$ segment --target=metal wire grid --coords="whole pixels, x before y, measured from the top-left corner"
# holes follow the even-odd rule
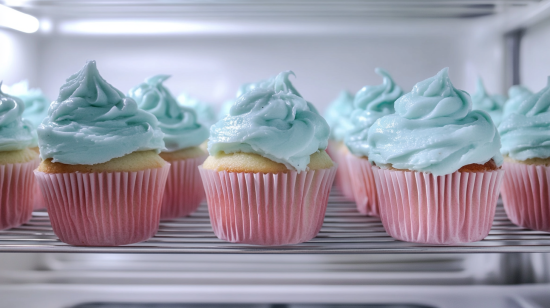
[[[499,204],[490,234],[483,240],[479,242],[456,246],[421,245],[403,242],[393,239],[385,231],[379,218],[363,216],[356,211],[354,203],[345,200],[338,191],[333,190],[329,199],[329,203],[323,226],[317,237],[308,242],[296,245],[269,247],[228,243],[217,238],[212,231],[206,204],[202,204],[197,212],[188,217],[161,222],[159,230],[153,238],[141,243],[116,247],[76,247],[62,243],[53,232],[46,210],[34,212],[31,221],[21,227],[0,231],[0,252],[6,252],[121,253],[212,253],[235,254],[249,253],[262,254],[298,254],[331,253],[343,254],[356,253],[366,254],[371,253],[492,253],[515,252],[550,252],[550,233],[530,230],[516,226],[507,219],[503,207]]]

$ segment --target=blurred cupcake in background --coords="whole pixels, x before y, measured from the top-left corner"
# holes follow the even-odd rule
[[[354,196],[357,206],[359,212],[366,215],[379,216],[376,187],[372,171],[372,167],[369,161],[369,145],[367,141],[369,130],[376,120],[383,116],[394,113],[394,103],[403,93],[402,89],[394,82],[389,73],[380,68],[376,68],[375,72],[383,77],[383,84],[375,86],[365,86],[355,95],[354,102],[354,110],[350,116],[351,127],[347,132],[345,139],[345,144],[351,153],[345,156],[348,163],[347,165],[351,180]]]
[[[139,109],[136,103],[104,80],[98,72],[95,61],[89,61],[80,71],[68,78],[65,84],[61,86],[58,98],[51,105],[48,116],[37,129],[42,160],[35,174],[42,191],[54,232],[65,243],[80,246],[116,246],[140,242],[153,236],[158,229],[164,188],[170,165],[157,154],[164,148],[163,134],[154,115]]]
[[[32,126],[29,122],[22,119],[22,115],[25,107],[23,101],[16,97],[4,93],[0,90],[0,214],[0,230],[19,226],[27,222],[32,216],[33,203],[35,188],[35,180],[33,175],[33,171],[39,163],[38,154],[30,148],[36,147],[36,142],[34,130]],[[2,85],[0,81],[0,89]]]
[[[503,119],[507,118],[509,115],[518,111],[521,104],[522,103],[533,95],[532,91],[525,87],[520,85],[513,85],[508,91],[509,98],[506,102],[504,106],[503,115]]]
[[[281,245],[294,244],[310,240],[318,233],[322,225],[330,191],[336,171],[336,166],[326,152],[330,130],[325,120],[294,88],[287,77],[293,73],[289,71],[278,74],[269,83],[245,93],[237,99],[228,116],[211,127],[209,146],[210,155],[200,169],[206,192],[211,221],[215,234],[221,239],[232,242],[262,245]]]
[[[26,80],[15,84],[10,87],[7,87],[7,93],[17,97],[23,101],[25,108],[22,115],[22,118],[30,122],[33,127],[33,135],[35,139],[35,144],[32,149],[39,154],[39,150],[37,140],[36,129],[48,115],[48,110],[51,101],[38,89],[29,89],[28,82]],[[46,206],[38,185],[34,185],[36,190],[34,194],[33,209],[41,209]]]
[[[325,112],[325,118],[331,129],[329,144],[327,152],[339,167],[337,171],[335,183],[346,199],[354,200],[353,191],[351,185],[351,180],[347,166],[346,156],[349,152],[343,141],[346,133],[351,128],[350,117],[351,113],[353,110],[353,104],[354,96],[347,91],[341,91],[339,95],[329,106]]]
[[[499,127],[502,140],[502,146],[501,151],[504,156],[506,174],[504,180],[502,192],[504,207],[508,216],[512,222],[520,226],[542,231],[550,232],[550,107],[550,76],[547,87],[529,97],[521,102],[515,111],[505,118]]]
[[[417,83],[411,92],[404,95],[395,102],[396,113],[380,118],[370,127],[368,135],[369,160],[374,164],[373,170],[377,188],[381,219],[385,229],[394,238],[410,242],[433,244],[454,244],[478,241],[488,235],[492,224],[504,171],[500,167],[502,163],[499,134],[488,114],[482,111],[472,111],[470,96],[464,91],[455,89],[448,76],[448,69],[444,68],[435,76]]]
[[[197,116],[197,122],[209,129],[213,124],[217,122],[217,117],[213,107],[209,104],[201,101],[195,98],[193,98],[186,94],[181,94],[177,97],[177,101],[179,105],[184,107],[189,108],[194,110]]]
[[[207,156],[206,152],[199,147],[208,137],[208,129],[197,121],[197,115],[193,109],[180,106],[168,90],[163,86],[163,82],[168,79],[169,75],[159,75],[149,78],[144,82],[130,90],[128,96],[136,101],[139,108],[153,114],[159,120],[159,126],[164,134],[164,141],[166,148],[159,154],[162,158],[171,164],[170,171],[167,182],[162,204],[161,219],[170,219],[188,215],[196,210],[205,196],[198,168]]]
[[[486,112],[490,115],[492,119],[494,124],[498,127],[502,119],[503,113],[503,108],[505,104],[505,97],[498,95],[489,95],[486,90],[483,83],[482,79],[478,78],[476,85],[476,92],[471,96],[472,106],[473,110],[481,110]]]

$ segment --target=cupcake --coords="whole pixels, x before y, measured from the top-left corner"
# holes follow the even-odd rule
[[[499,134],[489,115],[482,111],[472,111],[470,96],[465,92],[454,88],[448,76],[448,69],[444,68],[435,76],[416,84],[411,92],[404,95],[395,102],[395,114],[382,117],[371,126],[368,133],[369,160],[374,164],[373,171],[380,204],[380,217],[387,232],[394,238],[410,242],[433,244],[457,244],[481,240],[489,233],[492,223],[504,171],[500,167],[502,163]]]
[[[216,235],[221,239],[231,242],[261,245],[281,245],[294,244],[310,240],[317,234],[322,225],[331,187],[336,171],[336,166],[325,151],[330,131],[328,124],[318,113],[293,87],[288,78],[292,72],[283,72],[275,77],[271,86],[259,87],[242,95],[231,108],[229,115],[211,127],[209,145],[210,155],[199,169],[204,183],[212,226]]]
[[[200,101],[185,94],[182,94],[177,97],[177,101],[179,105],[184,107],[189,108],[194,110],[197,116],[197,122],[204,126],[208,128],[217,122],[217,118],[213,108],[210,104]]]
[[[353,104],[354,96],[346,91],[342,91],[337,98],[327,109],[325,113],[325,118],[330,127],[331,131],[329,139],[329,144],[327,151],[333,160],[338,164],[339,168],[338,167],[335,181],[338,188],[347,199],[354,200],[353,191],[351,185],[351,180],[347,166],[347,161],[346,156],[349,152],[343,141],[346,133],[351,128],[350,115],[353,110]]]
[[[513,85],[508,91],[509,98],[506,102],[503,109],[503,119],[507,118],[511,114],[516,112],[519,108],[522,102],[532,96],[534,93],[527,88],[523,86],[519,85]]]
[[[504,156],[504,168],[506,172],[503,185],[502,196],[505,210],[511,221],[520,226],[542,231],[550,232],[550,197],[548,193],[550,188],[550,77],[548,86],[522,102],[515,113],[510,114],[499,127],[502,140],[502,146],[501,151]]]
[[[499,95],[489,95],[486,90],[481,79],[482,78],[478,78],[476,86],[476,92],[471,96],[472,106],[473,110],[481,110],[487,112],[490,116],[494,124],[498,127],[502,119],[503,111],[503,106],[505,103],[505,98]]]
[[[171,164],[170,171],[167,182],[162,204],[161,219],[170,219],[189,215],[196,210],[205,196],[204,191],[198,170],[198,166],[203,162],[207,155],[205,151],[199,147],[208,137],[208,128],[198,123],[196,113],[190,108],[179,106],[176,100],[162,84],[170,76],[164,75],[158,75],[148,79],[143,83],[130,90],[128,96],[136,101],[139,108],[151,113],[159,120],[159,126],[164,134],[164,141],[167,148],[159,154],[162,158]]]
[[[158,228],[164,187],[170,166],[158,154],[164,147],[163,134],[155,116],[138,108],[136,102],[109,84],[98,73],[95,61],[89,61],[79,72],[71,76],[61,88],[57,100],[52,103],[48,115],[37,130],[42,161],[35,173],[46,203],[54,232],[65,243],[82,246],[114,246],[140,242],[153,236]]]
[[[383,77],[383,84],[375,86],[366,86],[357,93],[354,100],[354,110],[350,116],[352,128],[348,130],[345,142],[351,153],[347,157],[349,174],[353,180],[352,187],[358,211],[364,215],[379,216],[380,211],[378,207],[376,188],[372,171],[372,167],[368,160],[369,156],[368,152],[369,148],[367,141],[369,129],[377,119],[383,116],[394,113],[394,103],[403,93],[400,87],[396,85],[389,74],[383,69],[378,68],[374,71]]]
[[[31,150],[35,142],[32,126],[26,121],[22,120],[22,114],[24,111],[24,103],[16,97],[5,94],[0,89],[0,211],[0,230],[8,229],[19,226],[27,222],[31,218],[33,206],[33,194],[35,185],[33,171],[39,162],[37,153]],[[2,84],[0,81],[0,88]]]
[[[50,105],[50,101],[44,96],[41,90],[37,89],[29,89],[27,80],[15,84],[8,88],[8,94],[10,94],[17,97],[23,101],[25,108],[22,115],[22,119],[29,121],[33,128],[32,132],[35,140],[32,150],[39,154],[36,131],[35,130],[46,117],[48,113],[48,109]],[[44,201],[38,185],[35,185],[34,199],[33,204],[33,209],[41,209],[45,207]]]

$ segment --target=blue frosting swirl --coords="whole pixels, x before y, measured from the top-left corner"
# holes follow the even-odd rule
[[[29,122],[22,119],[22,115],[24,111],[24,104],[22,100],[16,97],[3,93],[1,89],[2,82],[0,82],[0,152],[7,151],[21,150],[27,148],[36,146],[36,140],[33,135],[33,130],[32,126]]]
[[[195,98],[193,98],[185,94],[180,94],[177,99],[179,105],[184,107],[193,109],[197,116],[197,121],[204,126],[208,128],[216,122],[217,122],[217,118],[213,108],[210,104],[201,101]]]
[[[27,120],[36,128],[45,119],[48,114],[48,110],[51,101],[44,95],[40,89],[29,89],[28,82],[26,80],[15,84],[9,87],[7,93],[13,96],[20,98],[23,102],[25,106],[22,117]]]
[[[532,96],[533,92],[527,88],[523,86],[519,85],[513,85],[508,91],[509,98],[505,104],[503,114],[503,118],[507,118],[511,114],[517,112],[521,104],[524,101]]]
[[[351,127],[347,132],[345,140],[346,145],[353,154],[360,157],[364,156],[368,157],[369,147],[367,140],[369,129],[374,123],[380,117],[394,113],[394,103],[403,93],[402,89],[395,84],[388,72],[380,68],[376,68],[375,72],[383,77],[383,84],[375,86],[365,86],[355,95],[354,105],[355,109],[350,116]]]
[[[395,168],[427,172],[437,175],[443,175],[452,173],[464,166],[470,164],[483,164],[493,158],[498,166],[502,164],[502,157],[499,152],[500,144],[499,134],[489,116],[484,111],[471,111],[471,101],[469,95],[465,92],[454,88],[448,76],[448,69],[444,68],[435,76],[416,84],[411,92],[404,95],[395,102],[396,113],[379,119],[369,128],[368,145],[370,146],[369,159],[377,165],[384,168],[390,165]]]
[[[349,118],[353,110],[353,106],[354,96],[347,91],[341,91],[339,95],[329,106],[325,112],[325,118],[331,129],[330,138],[337,141],[342,141],[344,138],[348,130],[351,129],[351,123]]]
[[[522,102],[515,113],[510,114],[499,126],[499,130],[502,140],[502,146],[501,150],[502,154],[506,155],[516,160],[523,161],[532,158],[546,158],[550,157],[550,76],[546,87]]]
[[[164,140],[167,152],[171,152],[190,147],[197,146],[204,142],[208,137],[208,129],[204,126],[198,123],[196,113],[190,108],[179,106],[175,99],[162,83],[171,76],[165,75],[156,75],[130,90],[128,96],[134,99],[137,103],[139,108],[153,114],[159,120],[159,126],[164,134]]]
[[[472,108],[475,110],[481,110],[487,112],[491,117],[496,126],[498,126],[502,120],[504,99],[499,95],[489,95],[486,90],[481,79],[482,78],[478,78],[476,85],[476,90],[475,94],[471,96],[472,102]]]
[[[285,164],[289,169],[295,169],[300,172],[306,170],[312,154],[327,147],[330,129],[324,118],[320,116],[310,103],[304,100],[293,87],[288,78],[292,72],[288,71],[281,73],[274,78],[274,82],[269,86],[258,87],[240,96],[231,108],[229,115],[211,127],[208,148],[210,155],[215,155],[219,153],[236,153],[240,152],[255,153],[277,162]]]
[[[53,162],[76,165],[74,164],[91,165],[106,162],[114,158],[121,157],[136,151],[155,150],[159,151],[164,148],[163,134],[158,125],[158,120],[151,114],[139,109],[136,103],[133,99],[125,97],[124,94],[105,81],[98,72],[95,61],[89,61],[80,71],[68,78],[65,84],[61,86],[58,98],[50,106],[48,116],[38,127],[39,146],[42,159],[52,158]]]

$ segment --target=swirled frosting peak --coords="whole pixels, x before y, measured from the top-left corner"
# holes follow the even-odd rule
[[[136,151],[153,150],[159,151],[164,148],[163,134],[158,125],[158,121],[153,115],[138,108],[136,102],[106,82],[100,75],[97,69],[95,61],[89,61],[80,71],[68,78],[65,84],[61,86],[58,98],[50,106],[48,116],[37,129],[41,156],[43,159],[52,158],[55,163],[91,165],[106,162],[114,158],[121,157]]]
[[[389,74],[384,70],[380,68],[376,68],[375,72],[383,77],[383,84],[375,86],[366,86],[357,93],[354,100],[354,110],[350,116],[350,128],[347,132],[345,143],[352,153],[357,156],[368,156],[369,147],[367,141],[369,128],[373,125],[376,120],[383,116],[394,113],[394,103],[403,93],[401,88],[397,86]]]
[[[518,110],[522,102],[524,101],[533,95],[532,91],[525,87],[520,85],[513,85],[508,91],[509,98],[505,104],[503,114],[503,118],[507,117]]]
[[[499,152],[500,144],[499,134],[489,116],[484,111],[471,111],[471,103],[469,95],[465,92],[454,88],[448,76],[448,69],[444,68],[435,76],[416,84],[411,92],[404,95],[395,102],[396,113],[381,118],[374,123],[369,130],[368,141],[369,149],[369,159],[382,168],[391,166],[398,169],[405,169],[431,173],[435,175],[443,175],[452,173],[464,166],[470,164],[483,164],[493,158],[499,166],[502,162],[502,157]]]
[[[330,137],[335,140],[340,141],[344,140],[344,138],[347,132],[351,127],[350,116],[354,108],[353,107],[354,96],[347,91],[341,91],[339,95],[330,105],[325,112],[325,118],[331,129],[331,133]]]
[[[498,126],[502,120],[503,108],[503,104],[502,100],[500,96],[494,95],[492,96],[488,94],[482,82],[481,78],[478,78],[476,85],[476,91],[474,95],[472,95],[472,106],[474,110],[481,110],[487,112],[491,117],[496,126]]]
[[[24,80],[9,87],[7,93],[11,95],[15,96],[21,99],[25,105],[25,109],[23,113],[22,117],[30,122],[36,128],[45,118],[48,114],[48,110],[51,101],[46,98],[40,89],[29,89],[28,81]]]
[[[523,161],[532,158],[546,158],[550,157],[550,76],[546,87],[522,102],[516,111],[506,118],[504,120],[498,128],[502,137],[502,154],[506,155],[516,160]]]
[[[147,79],[144,83],[132,88],[129,92],[129,96],[135,100],[140,108],[153,114],[159,120],[159,126],[164,134],[164,141],[168,152],[174,151],[190,147],[197,146],[204,142],[208,137],[208,129],[204,126],[198,123],[196,113],[190,108],[179,106],[177,102],[168,90],[161,84],[170,77],[167,75],[157,75]]]
[[[24,104],[22,100],[16,97],[5,94],[1,91],[2,82],[0,82],[0,152],[19,150],[35,146],[35,139],[33,136],[33,129],[29,122],[22,120],[22,114],[24,111]]]
[[[300,172],[306,170],[312,154],[327,147],[330,130],[326,122],[307,101],[298,95],[287,77],[293,72],[283,72],[274,78],[270,86],[256,88],[240,96],[230,110],[229,115],[211,127],[208,148],[211,156],[220,153],[235,153],[240,152],[255,153],[279,163],[283,163],[290,169],[294,169]]]

